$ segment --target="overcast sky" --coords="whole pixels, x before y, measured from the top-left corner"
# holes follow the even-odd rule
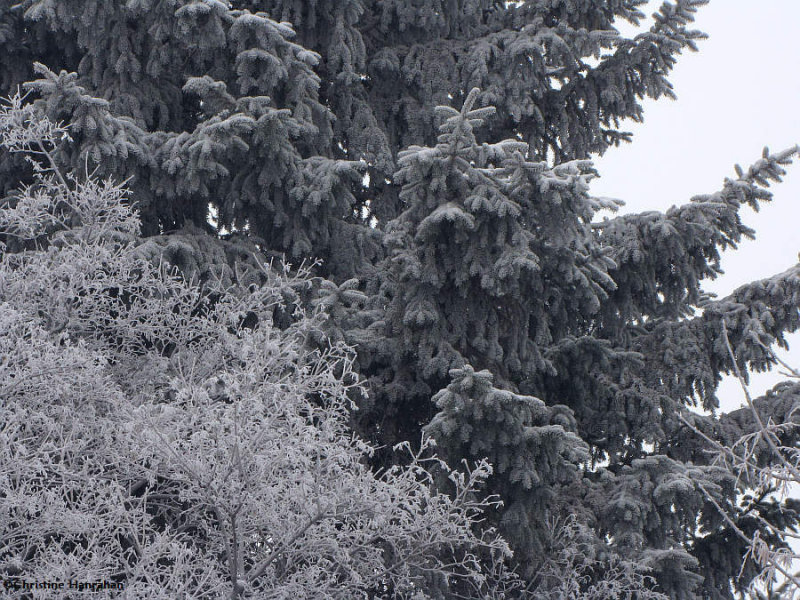
[[[634,133],[633,143],[609,151],[595,162],[602,178],[593,182],[592,191],[594,195],[615,197],[627,202],[622,211],[664,210],[688,201],[692,196],[719,190],[725,177],[734,177],[733,165],[738,162],[744,169],[757,160],[766,144],[772,152],[800,144],[800,0],[713,0],[699,11],[696,26],[710,36],[699,44],[699,52],[682,55],[671,77],[678,100],[646,101],[643,125],[632,123],[626,128]],[[790,165],[785,182],[773,187],[774,200],[757,213],[746,207],[742,213],[744,221],[756,231],[756,240],[743,242],[737,250],[725,253],[722,265],[726,274],[703,287],[723,297],[740,285],[784,271],[796,263],[800,249],[800,164]],[[744,401],[741,391],[735,381],[724,381],[719,393],[723,409],[737,408]],[[759,395],[783,378],[775,373],[754,376],[750,389]],[[779,354],[793,366],[800,366],[800,333],[789,337],[791,350]],[[646,13],[650,15],[661,2],[651,2]]]

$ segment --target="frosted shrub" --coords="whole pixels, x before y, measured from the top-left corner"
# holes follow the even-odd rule
[[[119,184],[59,172],[51,151],[68,138],[66,128],[41,118],[17,96],[0,110],[0,140],[7,151],[27,153],[34,167],[34,180],[0,209],[3,250],[0,268],[0,570],[8,586],[27,587],[32,598],[52,598],[53,591],[36,583],[63,584],[58,597],[83,597],[89,584],[97,597],[150,598],[438,598],[452,588],[472,597],[490,597],[501,584],[481,569],[478,557],[494,556],[499,565],[509,548],[492,530],[478,533],[482,514],[497,503],[476,493],[492,469],[484,461],[455,472],[433,457],[428,441],[418,451],[406,446],[406,465],[375,474],[364,464],[373,449],[347,429],[352,399],[363,392],[353,372],[351,348],[339,343],[319,343],[328,305],[318,302],[316,311],[303,311],[297,290],[310,289],[307,275],[260,265],[259,285],[243,285],[218,276],[198,285],[182,276],[138,237],[139,221]],[[276,313],[289,311],[289,323],[275,324]]]

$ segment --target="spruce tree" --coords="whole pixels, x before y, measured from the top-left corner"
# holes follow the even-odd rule
[[[683,420],[724,441],[754,425],[687,413],[689,406],[717,409],[716,386],[733,365],[721,337],[724,322],[739,366],[760,370],[773,366],[768,347],[799,327],[800,268],[743,287],[726,299],[713,299],[702,291],[702,281],[718,275],[720,252],[754,233],[741,223],[740,209],[770,200],[767,184],[779,180],[796,149],[763,156],[752,168],[738,170],[717,193],[697,197],[664,213],[609,216],[613,203],[591,197],[591,157],[629,139],[623,121],[643,119],[641,99],[673,95],[667,76],[679,56],[704,36],[690,28],[694,13],[706,0],[664,2],[650,29],[628,39],[614,29],[621,21],[638,25],[644,0],[530,0],[512,3],[489,0],[232,0],[87,0],[0,0],[0,83],[5,94],[24,84],[42,113],[71,127],[54,158],[67,169],[126,178],[153,251],[202,280],[243,254],[229,242],[247,241],[249,251],[314,263],[309,301],[327,312],[326,335],[358,346],[357,370],[371,392],[351,418],[362,435],[385,447],[431,435],[452,464],[488,457],[496,468],[488,486],[506,502],[491,518],[516,550],[512,564],[541,598],[562,588],[536,573],[553,572],[564,551],[551,525],[572,515],[581,529],[581,547],[599,562],[587,571],[589,580],[624,558],[649,571],[653,589],[675,598],[728,598],[756,575],[753,563],[742,564],[746,551],[716,507],[721,506],[748,532],[760,531],[756,514],[784,529],[797,522],[792,507],[742,500],[742,484],[708,462],[704,443]],[[33,177],[15,156],[0,154],[0,189],[4,195]],[[790,399],[780,387],[761,402],[785,413]],[[399,460],[387,449],[373,457],[376,469]]]

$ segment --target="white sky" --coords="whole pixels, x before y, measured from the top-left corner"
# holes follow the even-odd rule
[[[774,152],[800,143],[800,0],[713,0],[698,12],[696,27],[710,36],[699,44],[699,52],[682,55],[671,77],[678,100],[646,101],[643,125],[631,123],[624,128],[634,132],[633,143],[609,151],[594,162],[602,177],[592,183],[592,194],[623,199],[626,203],[621,212],[660,210],[685,203],[694,195],[720,190],[724,178],[735,176],[733,166],[737,162],[745,169],[759,158],[765,144]],[[703,287],[723,297],[740,285],[784,271],[796,263],[800,249],[800,164],[790,165],[785,182],[773,187],[774,199],[757,213],[746,207],[742,213],[744,221],[757,232],[755,241],[746,241],[723,256],[724,275]],[[739,407],[744,399],[737,382],[731,379],[722,383],[719,394],[723,411]],[[753,375],[750,391],[759,396],[783,378],[777,373]],[[800,368],[800,334],[789,335],[790,351],[778,353],[791,366]],[[650,15],[661,2],[651,2],[645,13]]]

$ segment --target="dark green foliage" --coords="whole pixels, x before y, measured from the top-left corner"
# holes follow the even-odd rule
[[[642,0],[581,3],[570,11],[562,0],[514,5],[484,0],[437,2],[279,2],[237,1],[231,6],[217,0],[118,1],[26,0],[12,7],[5,0],[0,11],[0,52],[20,58],[3,63],[0,80],[8,93],[31,76],[36,59],[54,70],[78,71],[76,84],[39,70],[46,83],[35,86],[48,101],[49,115],[75,124],[75,133],[84,137],[71,153],[71,165],[82,165],[86,155],[108,172],[134,174],[138,202],[148,233],[175,229],[188,220],[204,226],[209,203],[218,209],[220,226],[244,226],[296,259],[313,254],[326,260],[326,273],[349,279],[377,252],[374,237],[364,225],[374,215],[384,222],[400,211],[393,177],[398,151],[409,144],[432,143],[436,136],[434,106],[462,102],[468,89],[482,87],[481,104],[495,104],[499,115],[488,124],[486,139],[519,138],[530,145],[532,158],[585,158],[627,137],[618,127],[619,119],[641,117],[640,98],[670,93],[666,76],[678,53],[702,35],[685,28],[700,0],[683,0],[677,8],[664,8],[663,16],[650,32],[629,41],[610,32],[614,18],[638,22]],[[369,174],[369,182],[361,183],[355,172]],[[344,249],[335,239],[354,240]],[[308,185],[318,193],[306,200]],[[325,166],[328,161],[360,161]],[[303,211],[292,210],[302,200]]]
[[[476,372],[468,366],[450,371],[453,383],[435,395],[433,401],[440,411],[426,428],[427,433],[437,439],[446,457],[452,458],[467,457],[471,459],[486,456],[496,468],[491,486],[506,502],[501,521],[505,536],[528,561],[544,550],[544,536],[547,530],[546,518],[557,507],[566,511],[572,508],[569,494],[557,494],[562,490],[567,490],[581,478],[576,465],[587,460],[587,446],[573,431],[576,424],[565,406],[548,407],[540,399],[519,395],[494,387],[491,374],[487,370]]]
[[[362,435],[388,448],[375,456],[376,467],[390,466],[392,443],[417,440],[424,428],[452,464],[488,456],[497,469],[488,485],[506,504],[491,517],[515,546],[515,566],[536,587],[535,572],[554,558],[547,524],[573,514],[602,565],[622,558],[650,568],[658,589],[677,599],[728,599],[757,573],[748,563],[737,580],[746,549],[704,494],[711,493],[747,533],[762,527],[754,513],[783,528],[797,523],[797,506],[752,498],[752,484],[733,481],[709,462],[703,442],[686,428],[681,416],[725,444],[753,427],[745,415],[694,417],[688,406],[717,409],[716,386],[733,367],[721,334],[723,322],[740,366],[760,370],[773,366],[767,348],[800,327],[800,267],[740,289],[726,299],[712,299],[701,284],[719,273],[720,252],[755,234],[742,223],[740,209],[770,200],[769,183],[779,180],[796,149],[763,157],[713,193],[666,211],[606,218],[616,204],[590,196],[593,167],[587,159],[628,139],[623,121],[642,119],[641,99],[673,95],[667,77],[679,54],[704,37],[689,27],[701,0],[664,3],[650,29],[627,39],[613,29],[622,21],[638,25],[644,0],[533,0],[511,3],[488,0],[128,0],[25,0],[0,4],[0,85],[7,92],[24,83],[44,113],[69,124],[72,141],[59,147],[55,158],[68,168],[127,178],[151,242],[146,249],[202,281],[255,254],[311,263],[316,278],[300,293],[326,313],[325,335],[357,345],[357,368],[371,389],[352,419]],[[781,387],[759,401],[768,414],[789,415],[797,392]],[[27,177],[12,157],[0,154],[0,190],[5,194]]]

